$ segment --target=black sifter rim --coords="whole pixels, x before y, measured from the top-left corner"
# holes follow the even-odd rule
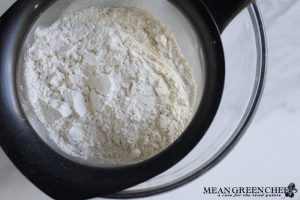
[[[225,63],[223,49],[219,32],[209,12],[201,1],[193,1],[169,0],[190,19],[202,43],[202,48],[205,60],[205,76],[203,94],[200,105],[192,121],[180,137],[171,145],[156,156],[142,162],[128,166],[111,168],[103,167],[94,167],[77,163],[59,154],[47,145],[35,132],[26,117],[18,99],[16,83],[16,69],[22,45],[32,25],[45,9],[52,5],[57,0],[19,0],[0,19],[0,133],[0,144],[4,151],[17,168],[34,184],[45,193],[55,199],[85,199],[112,194],[141,183],[165,171],[174,165],[187,155],[197,144],[202,138],[215,117],[222,96],[225,73]],[[144,192],[143,196],[151,195]]]

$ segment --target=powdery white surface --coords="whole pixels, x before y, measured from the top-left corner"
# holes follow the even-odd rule
[[[187,61],[181,53],[171,32],[149,14],[136,8],[100,8],[92,7],[90,8],[64,14],[56,23],[49,27],[38,28],[35,32],[35,41],[28,51],[25,60],[25,76],[29,99],[38,117],[48,130],[50,138],[57,144],[59,148],[68,154],[86,159],[126,162],[140,161],[156,154],[173,142],[181,133],[190,120],[195,99],[195,88],[192,70]]]

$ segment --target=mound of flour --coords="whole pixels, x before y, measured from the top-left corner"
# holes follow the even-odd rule
[[[51,139],[65,153],[84,159],[93,159],[123,163],[140,161],[148,158],[161,151],[173,142],[182,132],[191,118],[195,95],[195,86],[191,68],[179,49],[171,32],[163,25],[146,12],[135,8],[100,8],[93,7],[62,15],[56,23],[49,27],[38,27],[35,32],[35,41],[28,49],[25,61],[25,77],[28,93],[28,98],[35,111],[38,118],[48,131]]]

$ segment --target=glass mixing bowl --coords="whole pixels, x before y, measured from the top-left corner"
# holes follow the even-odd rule
[[[262,93],[264,80],[266,71],[266,59],[267,55],[265,35],[261,16],[257,5],[255,2],[237,16],[231,24],[227,27],[222,35],[222,40],[224,47],[226,66],[226,74],[224,92],[216,117],[205,135],[195,148],[181,161],[167,171],[152,179],[122,192],[107,197],[112,198],[124,198],[143,197],[169,191],[185,184],[197,178],[214,166],[225,157],[238,141],[243,134],[250,123],[257,108]]]
[[[222,100],[216,116],[207,132],[202,139],[192,151],[183,159],[173,167],[161,174],[143,183],[119,193],[107,196],[111,198],[125,198],[142,197],[168,191],[191,181],[205,172],[220,161],[232,148],[236,143],[249,124],[256,110],[262,91],[265,73],[266,57],[266,49],[264,32],[262,22],[257,5],[253,3],[235,18],[222,35],[222,40],[224,47],[226,67],[226,72],[225,85]],[[115,5],[122,5],[139,7],[145,9],[170,27],[174,34],[180,47],[187,57],[194,70],[196,82],[198,83],[197,99],[195,108],[200,104],[202,96],[203,82],[203,77],[205,73],[204,60],[201,48],[202,44],[189,21],[180,12],[165,1],[119,0],[104,0],[100,1],[94,0],[89,0],[89,4],[85,4],[79,7],[94,5],[101,2],[106,6],[110,4]],[[19,67],[17,71],[18,95],[27,118],[33,127],[39,135],[45,142],[59,153],[63,154],[47,138],[47,133],[37,119],[28,102],[26,96],[26,88],[22,87],[24,82],[23,77],[23,62],[19,62]],[[58,18],[62,10],[70,5],[73,0],[66,0],[62,1],[58,1],[45,11],[38,20],[34,23],[25,40],[24,47],[32,43],[33,37],[33,32],[36,26],[49,26]],[[20,61],[22,61],[25,53],[25,47],[20,52]],[[81,163],[80,160],[74,160]]]

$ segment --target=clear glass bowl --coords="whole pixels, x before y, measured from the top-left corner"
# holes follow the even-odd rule
[[[165,192],[183,185],[191,181],[200,176],[218,163],[221,159],[225,157],[238,141],[245,131],[254,115],[262,93],[264,80],[266,71],[266,59],[267,55],[265,35],[261,16],[257,4],[253,3],[235,18],[233,22],[228,26],[222,35],[226,64],[226,75],[224,92],[220,107],[214,120],[208,131],[199,143],[184,159],[164,173],[148,181],[109,197],[114,198],[125,198],[142,197]]]
[[[221,103],[216,116],[208,131],[196,147],[182,160],[178,164],[156,177],[143,183],[119,193],[107,196],[111,198],[125,198],[142,197],[159,193],[171,190],[191,181],[204,173],[213,166],[217,164],[232,148],[241,136],[249,124],[255,112],[262,92],[266,67],[266,48],[264,31],[261,18],[256,3],[253,3],[235,18],[222,35],[222,39],[224,47],[226,66],[226,74],[224,91]],[[135,6],[146,10],[152,14],[158,19],[169,26],[174,33],[180,47],[187,57],[194,70],[196,80],[198,84],[198,88],[197,105],[201,101],[203,81],[203,67],[203,61],[201,48],[201,44],[194,30],[188,20],[173,6],[168,1],[136,0],[90,0],[84,2],[79,8],[86,7],[93,5],[100,6]],[[26,88],[22,87],[24,82],[22,62],[20,62],[17,74],[19,86],[18,91],[22,106],[30,123],[43,140],[59,153],[64,154],[47,139],[47,133],[36,117],[32,109],[27,100],[26,93]],[[63,10],[71,5],[74,0],[62,0],[56,2],[42,14],[32,27],[31,31],[28,33],[24,47],[30,45],[33,40],[33,32],[37,26],[48,26],[57,20]],[[21,50],[21,61],[23,60],[26,47]]]

